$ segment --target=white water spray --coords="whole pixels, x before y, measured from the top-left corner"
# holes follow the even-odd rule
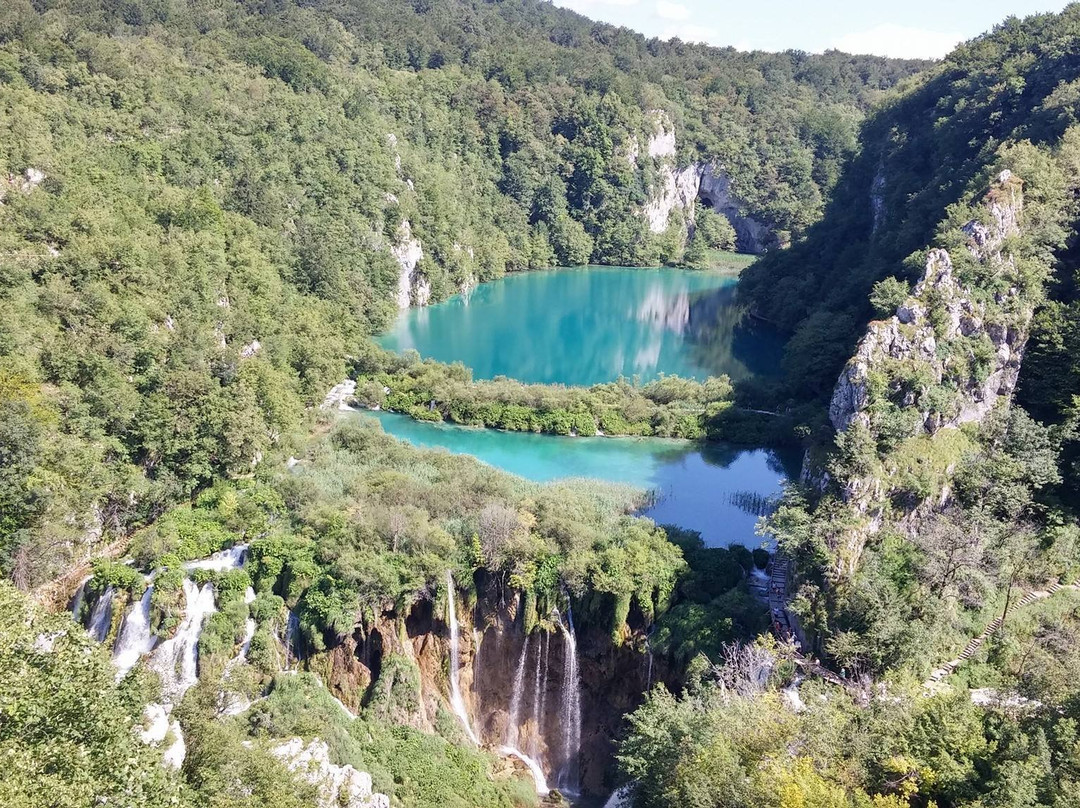
[[[459,675],[460,660],[459,631],[455,601],[455,587],[451,571],[448,570],[446,574],[448,597],[448,619],[451,637],[449,679],[450,677],[451,703],[452,709],[461,721],[468,737],[479,747],[480,741],[471,726],[460,688]]]
[[[154,587],[148,584],[140,601],[129,608],[123,620],[113,651],[113,664],[117,671],[116,676],[117,681],[123,679],[138,662],[143,655],[150,652],[155,645],[158,638],[151,633],[149,622],[150,604]]]
[[[580,675],[578,660],[576,636],[571,607],[567,605],[567,620],[565,626],[560,622],[563,631],[564,643],[564,664],[561,699],[562,741],[563,763],[557,778],[558,789],[570,794],[578,794],[580,780],[578,760],[581,736],[581,708]]]
[[[533,675],[533,733],[530,745],[531,757],[539,758],[539,744],[542,733],[541,725],[542,715],[540,706],[541,698],[541,668],[546,665],[547,634],[545,632],[542,640],[538,642],[536,649],[536,662]]]
[[[113,586],[109,586],[98,598],[92,611],[88,626],[88,632],[97,642],[103,642],[108,632],[112,618],[112,606],[115,593]]]
[[[542,796],[547,795],[550,791],[543,770],[537,761],[514,748],[508,746],[504,746],[499,749],[500,754],[509,757],[515,757],[522,761],[528,768],[533,776],[535,787],[537,794]]]
[[[543,724],[546,714],[549,674],[549,656],[550,634],[545,631],[543,641],[542,676],[539,693],[539,703],[536,709],[536,741],[538,753],[539,742],[543,737]]]
[[[184,563],[183,568],[188,571],[195,570],[205,570],[219,572],[238,568],[242,565],[248,544],[237,544],[230,548],[215,553],[204,559]]]
[[[226,674],[236,665],[246,662],[247,656],[250,649],[250,645],[257,627],[257,624],[254,618],[249,617],[245,622],[245,631],[240,650],[236,657],[227,665]],[[253,588],[247,587],[245,591],[245,604],[249,604],[253,602],[256,596]]]
[[[162,677],[163,690],[167,699],[178,701],[189,688],[197,682],[198,643],[206,615],[216,612],[213,586],[209,583],[200,588],[195,582],[185,578],[183,585],[186,605],[184,618],[175,635],[160,645],[150,662]]]
[[[515,673],[511,698],[506,747],[516,748],[519,740],[519,727],[521,716],[521,705],[524,688],[524,678],[529,646],[529,637],[527,636],[521,650]]]

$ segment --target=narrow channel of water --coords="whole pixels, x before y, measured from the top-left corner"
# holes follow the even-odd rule
[[[359,417],[377,417],[385,432],[419,447],[441,448],[456,454],[469,454],[486,463],[540,483],[566,478],[587,477],[656,491],[660,500],[642,513],[661,524],[673,524],[700,532],[708,546],[725,546],[736,543],[755,548],[762,541],[754,534],[757,519],[781,492],[784,481],[798,474],[801,456],[797,450],[746,449],[725,444],[652,439],[591,437],[573,438],[417,422],[402,414],[374,412]]]

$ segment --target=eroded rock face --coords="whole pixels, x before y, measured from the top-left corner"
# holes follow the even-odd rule
[[[740,251],[760,254],[778,245],[777,237],[766,223],[747,214],[745,203],[731,192],[731,178],[722,167],[710,162],[693,163],[681,168],[676,165],[677,147],[675,128],[669,118],[661,111],[653,111],[655,132],[648,141],[646,151],[649,157],[657,161],[658,178],[651,197],[642,210],[651,232],[659,234],[668,230],[673,212],[680,211],[687,226],[687,237],[692,236],[695,216],[695,203],[699,199],[730,220],[737,234],[737,246]],[[632,164],[636,164],[639,155],[634,149]]]
[[[954,427],[983,419],[1002,398],[1012,397],[1018,378],[1032,312],[1015,301],[1018,291],[1014,287],[996,301],[1003,310],[1020,312],[1009,322],[990,322],[984,305],[971,300],[971,295],[955,279],[952,259],[947,251],[935,248],[928,253],[925,270],[912,295],[899,306],[894,317],[871,323],[855,354],[840,375],[830,404],[830,418],[837,431],[844,431],[857,421],[868,424],[869,380],[871,372],[889,360],[903,361],[918,360],[931,370],[935,382],[941,382],[946,372],[938,351],[942,344],[985,335],[993,346],[994,356],[989,373],[981,383],[973,379],[959,391],[959,406],[952,416],[944,418],[922,414],[926,430],[932,434],[942,427]],[[1018,219],[1023,206],[1019,185],[1008,170],[999,177],[988,198],[989,225],[972,220],[963,229],[969,237],[968,249],[974,258],[983,264],[1008,263],[1013,259],[1002,257],[1000,250],[1006,239],[1019,233]],[[931,319],[931,309],[936,307],[940,315],[937,329]]]
[[[566,634],[555,621],[534,629],[523,657],[525,641],[519,599],[500,590],[494,581],[481,581],[478,604],[472,608],[459,605],[459,680],[466,711],[482,745],[496,750],[509,743],[539,762],[550,784],[555,785],[564,760]],[[408,705],[396,702],[383,718],[433,733],[439,714],[450,715],[447,661],[450,657],[448,617],[428,599],[416,603],[406,616],[387,608],[375,625],[360,628],[343,642],[307,661],[307,667],[320,675],[333,695],[352,708],[386,709],[381,690],[401,681],[400,666],[405,662],[419,676],[419,691]],[[578,765],[582,788],[590,794],[607,794],[604,784],[614,753],[614,743],[624,715],[638,706],[651,683],[673,679],[661,660],[652,665],[642,651],[644,634],[641,628],[620,647],[613,646],[606,628],[579,625],[577,636],[582,721]],[[516,675],[523,666],[517,709],[517,730],[511,730]]]
[[[400,309],[405,309],[414,304],[420,306],[427,305],[431,297],[431,287],[427,279],[417,271],[417,266],[424,256],[423,248],[421,242],[413,236],[410,222],[405,218],[398,227],[395,244],[391,246],[390,251],[400,267],[397,295],[397,304]]]
[[[319,792],[318,808],[389,808],[390,802],[388,796],[373,792],[371,776],[367,773],[359,771],[350,765],[339,766],[330,762],[329,749],[326,743],[317,739],[305,745],[303,739],[296,737],[272,749],[272,753],[283,760],[291,771],[316,786]]]
[[[1011,399],[1016,387],[1033,311],[1015,287],[997,295],[992,305],[981,301],[957,280],[951,255],[941,248],[929,251],[923,275],[910,296],[899,306],[894,317],[870,323],[853,356],[840,375],[829,406],[830,419],[837,432],[866,427],[873,435],[872,386],[888,376],[889,368],[919,369],[921,389],[905,391],[900,405],[906,410],[921,407],[915,432],[933,436],[940,431],[982,421],[992,410]],[[995,274],[1011,271],[1013,257],[1002,252],[1007,239],[1019,233],[1023,201],[1021,182],[1006,170],[996,179],[985,199],[986,221],[972,220],[962,229],[968,237],[966,248],[974,259]],[[889,479],[874,474],[841,480],[844,498],[861,520],[861,525],[845,534],[840,574],[852,573],[866,539],[880,529],[891,490]],[[944,505],[950,496],[948,485],[925,501],[911,503],[900,521],[902,529],[914,531],[923,515]],[[951,404],[930,408],[925,393],[932,387],[951,392]],[[963,376],[949,365],[960,357]],[[971,372],[976,360],[985,364],[980,373]],[[986,351],[981,358],[974,352],[979,349]]]
[[[709,162],[700,167],[700,198],[716,211],[728,218],[736,232],[738,249],[743,252],[761,254],[777,246],[779,242],[776,236],[767,224],[744,213],[745,207],[744,203],[731,193],[731,177],[722,169]]]

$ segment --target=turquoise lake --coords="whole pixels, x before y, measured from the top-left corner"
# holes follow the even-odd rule
[[[779,335],[747,318],[735,299],[736,278],[718,272],[669,269],[637,269],[592,267],[515,273],[435,305],[405,310],[379,343],[394,351],[416,350],[423,356],[446,362],[459,361],[471,368],[475,379],[489,379],[502,375],[526,382],[589,385],[637,376],[646,382],[663,373],[699,378],[726,373],[737,380],[752,374],[773,374],[778,366],[783,342]]]
[[[700,532],[708,546],[726,546],[736,542],[754,548],[763,541],[755,535],[755,524],[769,502],[780,494],[784,480],[798,475],[801,454],[796,450],[747,449],[720,443],[696,443],[674,440],[596,437],[578,438],[480,429],[415,421],[405,415],[382,412],[366,413],[378,419],[387,433],[418,446],[472,455],[489,464],[534,481],[544,482],[563,478],[586,477],[631,485],[656,491],[658,502],[641,513],[660,524],[673,524]]]
[[[747,318],[735,299],[736,277],[708,271],[588,267],[512,274],[436,305],[403,311],[391,330],[378,340],[385,347],[399,352],[414,349],[423,357],[466,364],[477,380],[506,376],[530,383],[589,385],[631,376],[647,382],[663,373],[700,378],[725,373],[735,379],[776,373],[782,349],[782,337]],[[784,481],[798,474],[801,455],[797,452],[667,440],[599,437],[572,438],[417,422],[402,414],[374,412],[386,432],[417,446],[473,455],[483,462],[537,482],[583,477],[628,484],[655,492],[656,503],[642,513],[658,522],[698,531],[710,546],[761,545],[754,528],[758,519],[781,492]]]

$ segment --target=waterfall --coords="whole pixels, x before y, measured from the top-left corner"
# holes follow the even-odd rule
[[[547,795],[549,791],[545,775],[541,766],[534,756],[527,755],[518,749],[522,702],[525,688],[525,674],[527,666],[529,645],[531,637],[526,635],[516,667],[512,693],[506,744],[500,748],[500,753],[506,756],[516,757],[526,765],[532,774],[536,790],[539,795]],[[539,682],[539,668],[542,649],[538,646],[535,653],[537,664],[533,679],[534,683]],[[534,689],[534,705],[536,705],[538,695]]]
[[[197,647],[205,617],[216,611],[213,585],[208,583],[201,587],[189,579],[184,579],[183,584],[186,605],[184,618],[174,636],[159,646],[152,659],[152,666],[161,674],[164,693],[168,699],[178,701],[189,688],[197,682]]]
[[[237,544],[230,548],[215,553],[204,559],[188,562],[183,565],[184,569],[188,571],[195,570],[205,570],[219,572],[238,568],[242,565],[248,544]]]
[[[245,631],[240,650],[237,656],[230,662],[228,667],[230,668],[235,664],[241,664],[246,661],[252,639],[256,630],[257,624],[254,618],[248,617],[245,623]],[[247,587],[245,591],[245,604],[249,604],[253,602],[256,596],[252,587]]]
[[[299,631],[299,620],[296,614],[290,610],[287,616],[284,640],[283,643],[285,650],[286,657],[285,662],[285,669],[288,670],[296,658],[296,642]]]
[[[77,588],[72,601],[71,613],[74,620],[81,623],[80,617],[85,596],[86,587],[93,576],[87,576],[82,580]]]
[[[459,676],[460,659],[459,632],[455,601],[455,588],[451,571],[447,570],[446,576],[448,595],[448,619],[451,637],[450,658],[450,669],[449,673],[451,693],[451,707],[461,721],[468,736],[476,745],[480,745],[479,739],[471,727],[468,715],[460,689]]]
[[[108,586],[98,598],[92,611],[88,625],[88,632],[97,642],[103,642],[108,633],[112,618],[112,606],[115,593],[113,586]]]
[[[538,643],[536,650],[536,662],[533,677],[533,735],[531,741],[530,748],[531,756],[538,759],[540,742],[542,735],[541,723],[542,719],[541,702],[541,667],[546,674],[546,661],[547,635],[545,631],[542,641]]]
[[[522,697],[524,688],[524,678],[530,638],[526,636],[517,664],[513,686],[510,706],[509,721],[507,729],[507,739],[506,746],[510,748],[516,748],[518,744],[521,706]]]
[[[535,760],[516,749],[506,746],[504,746],[499,749],[500,754],[509,757],[515,757],[522,761],[529,769],[533,777],[536,791],[538,795],[547,795],[550,791],[543,771],[540,765]]]
[[[633,789],[633,785],[624,785],[611,794],[607,802],[604,804],[604,808],[628,808],[632,805]]]
[[[580,681],[576,638],[571,607],[568,602],[566,625],[560,622],[563,632],[565,650],[561,699],[561,709],[563,765],[558,774],[557,783],[559,789],[570,794],[577,794],[579,790],[579,771],[578,758],[581,736],[581,704]]]
[[[131,606],[124,617],[113,651],[113,663],[117,670],[117,681],[123,678],[138,662],[141,657],[153,649],[157,638],[151,634],[149,622],[150,604],[154,586],[148,585],[145,590],[140,602]]]
[[[543,737],[543,727],[546,714],[546,708],[548,687],[550,634],[545,631],[542,648],[543,655],[542,666],[542,677],[539,692],[539,702],[535,709],[536,737],[537,753],[540,741]]]

